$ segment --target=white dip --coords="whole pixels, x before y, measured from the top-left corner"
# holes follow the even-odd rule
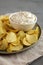
[[[17,12],[13,14],[12,19],[13,22],[21,24],[27,24],[30,23],[28,24],[33,23],[36,21],[36,16],[30,12],[22,11],[24,12],[21,11],[19,12]]]
[[[16,12],[11,14],[10,17],[10,22],[12,26],[16,29],[23,29],[25,26],[28,30],[30,28],[30,29],[34,27],[34,26],[37,21],[37,17],[33,14],[31,12],[23,11],[19,11],[21,12]],[[29,28],[27,28],[28,26]],[[24,26],[23,27],[23,25],[24,25]],[[31,27],[31,25],[32,25],[32,26]]]

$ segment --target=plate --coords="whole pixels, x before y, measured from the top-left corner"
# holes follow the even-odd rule
[[[32,47],[37,43],[35,43],[30,46],[29,47],[25,47],[19,51],[13,52],[12,52],[0,51],[0,54],[13,54],[23,52],[30,49]],[[39,28],[39,34],[38,41],[41,35],[41,30],[40,26],[36,23],[35,27],[34,27],[35,29],[37,25]]]

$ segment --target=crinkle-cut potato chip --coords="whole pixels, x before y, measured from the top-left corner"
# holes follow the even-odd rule
[[[20,40],[17,39],[16,42],[12,42],[11,44],[15,46],[16,46],[20,44]]]
[[[2,21],[0,21],[0,40],[6,33],[6,31],[3,25]]]
[[[22,44],[15,46],[11,44],[10,44],[8,48],[7,47],[7,52],[19,51],[23,48],[23,45]]]
[[[38,38],[35,34],[31,35],[26,34],[26,40],[31,44],[37,41],[38,39]]]
[[[0,19],[4,24],[9,26],[10,28],[11,26],[11,25],[9,21],[9,16],[2,15],[1,17],[0,15]]]
[[[25,36],[25,32],[23,31],[19,31],[17,35],[19,38],[20,36],[21,41]]]
[[[0,18],[0,20],[4,21],[9,20],[9,16],[5,15],[1,15]]]
[[[38,37],[39,31],[39,27],[37,26],[35,30],[35,33]]]
[[[31,35],[35,33],[35,30],[30,30],[26,33],[30,35]]]
[[[19,35],[17,38],[20,42],[20,38],[21,39]]]
[[[3,29],[5,33],[4,25],[0,19],[0,28],[2,31]]]
[[[4,24],[11,28],[12,28],[12,27],[9,20],[5,21],[3,21]]]
[[[3,27],[3,24],[1,20],[0,21],[0,27]]]
[[[16,42],[17,38],[16,34],[13,32],[9,32],[6,37],[7,42],[9,43]]]
[[[7,40],[5,39],[4,39],[1,41],[0,50],[6,50],[8,46]]]
[[[9,16],[2,15],[1,17],[0,15],[0,20],[10,27],[11,27],[10,21],[9,20]]]
[[[4,28],[0,27],[0,35],[6,34],[6,30]]]
[[[7,34],[4,34],[0,35],[0,40],[4,38],[6,35]]]
[[[22,42],[24,44],[22,45],[28,46],[32,45],[25,39],[27,38],[24,38]]]
[[[36,29],[34,29],[27,31],[27,34],[31,35],[34,34],[38,34],[39,32],[39,27],[37,25]]]
[[[2,22],[2,20],[3,20],[4,27],[7,31],[18,32],[19,31],[12,28],[12,27],[9,21],[9,16],[5,16],[4,14],[3,16],[0,16],[1,18],[0,20]],[[1,26],[0,27],[2,26],[2,23],[1,23]],[[1,20],[1,19],[3,19]]]

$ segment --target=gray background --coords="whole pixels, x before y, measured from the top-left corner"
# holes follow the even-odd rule
[[[9,13],[17,11],[24,10],[30,11],[34,13],[35,13],[38,18],[38,22],[42,29],[43,29],[43,0],[0,0],[0,14]]]

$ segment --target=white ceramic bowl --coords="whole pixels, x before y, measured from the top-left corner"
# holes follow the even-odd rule
[[[17,23],[15,23],[17,22],[13,20],[12,17],[13,16],[19,12],[16,12],[9,15],[11,16],[9,16],[10,24],[11,24],[13,28],[20,30],[22,30],[26,31],[32,29],[35,25],[37,21],[37,18],[34,14],[30,13],[35,16],[35,21],[33,22],[32,20],[31,23],[26,23],[28,24],[22,23],[23,24]],[[25,12],[27,12],[26,10]],[[18,18],[19,18],[19,17],[18,16]]]

